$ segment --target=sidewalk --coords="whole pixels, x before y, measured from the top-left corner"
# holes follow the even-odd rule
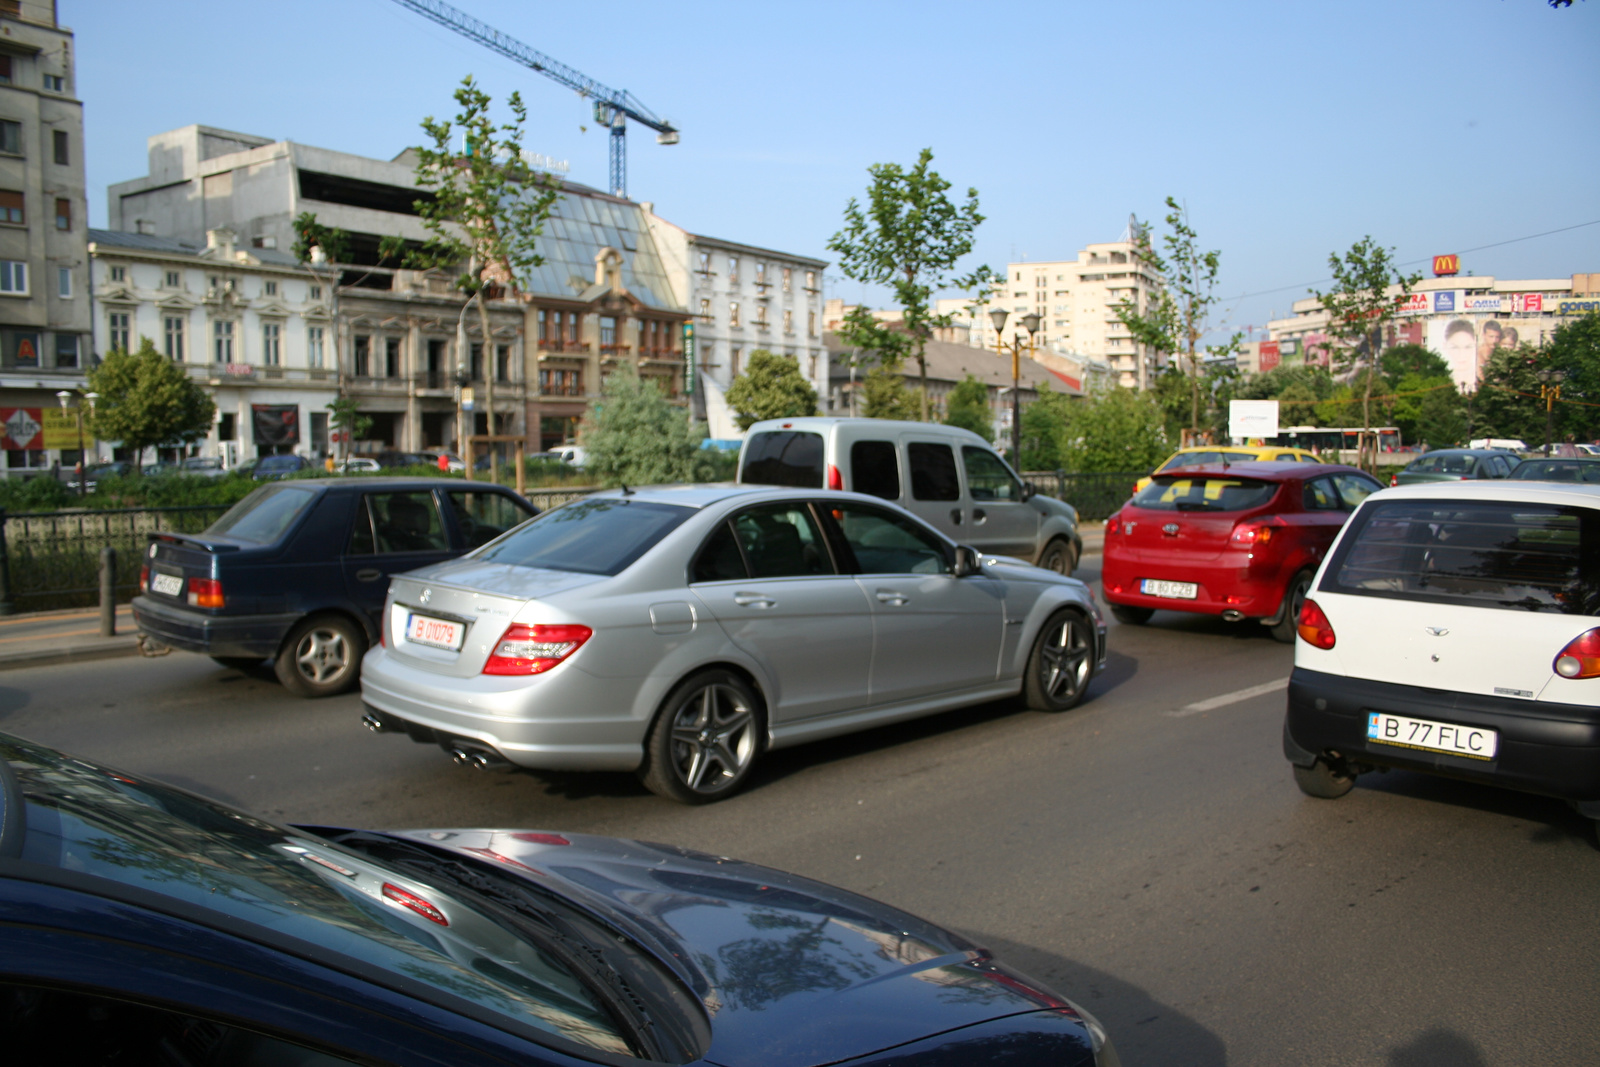
[[[116,637],[100,637],[98,608],[94,608],[0,616],[0,670],[5,670],[116,657],[138,655],[137,634],[129,605],[118,605],[116,616]]]

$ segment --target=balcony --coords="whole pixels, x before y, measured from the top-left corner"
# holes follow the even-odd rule
[[[632,350],[632,346],[625,344],[601,344],[599,347],[603,358],[614,359],[628,356]]]
[[[584,343],[574,339],[540,339],[537,344],[538,351],[542,353],[570,353],[587,354],[588,346]]]

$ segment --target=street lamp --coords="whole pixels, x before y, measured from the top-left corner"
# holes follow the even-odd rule
[[[1546,367],[1537,371],[1535,376],[1541,382],[1539,398],[1545,402],[1546,410],[1546,429],[1543,453],[1545,457],[1549,457],[1551,450],[1553,422],[1553,404],[1560,396],[1562,383],[1567,375],[1563,369]]]
[[[1020,470],[1021,465],[1020,448],[1020,407],[1019,384],[1022,342],[1020,337],[1014,336],[1011,343],[1012,369],[1011,407],[1012,411],[1012,462]],[[989,313],[997,335],[997,351],[1003,358],[1006,347],[1002,336],[1009,313],[1004,308],[995,308]],[[1029,313],[1021,317],[1021,323],[1028,336],[1028,349],[1031,357],[1034,346],[1033,339],[1040,325],[1040,316],[1035,313]]]
[[[85,454],[82,412],[81,406],[71,404],[73,394],[67,390],[59,390],[56,395],[63,412],[76,411],[76,417],[78,444],[78,494],[81,498],[86,495],[87,465]],[[90,393],[85,396],[92,403],[97,394]]]

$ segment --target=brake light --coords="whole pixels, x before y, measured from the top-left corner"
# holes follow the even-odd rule
[[[1105,520],[1104,534],[1108,536],[1121,532],[1121,525],[1120,512]]]
[[[1600,628],[1593,628],[1570,641],[1557,656],[1553,665],[1555,672],[1563,678],[1580,679],[1600,677]]]
[[[531,675],[548,671],[572,655],[592,634],[592,628],[572,624],[540,625],[512,624],[498,641],[481,673],[489,675]]]
[[[1301,639],[1319,649],[1329,650],[1336,645],[1336,636],[1324,612],[1314,600],[1307,598],[1304,602],[1297,621],[1297,633]]]
[[[1235,547],[1250,547],[1267,544],[1272,540],[1274,524],[1267,522],[1241,522],[1235,526],[1230,537],[1230,544]]]
[[[842,490],[842,476],[837,466],[833,464],[829,464],[827,468],[827,488],[831,490]]]
[[[438,907],[417,895],[385,881],[381,888],[382,895],[387,899],[439,925],[449,927],[449,921]]]
[[[140,569],[139,580],[139,590],[141,594],[149,593],[149,568],[148,564],[142,564]]]
[[[221,582],[215,579],[205,578],[189,578],[187,584],[187,601],[190,606],[205,608],[224,608],[224,596]]]

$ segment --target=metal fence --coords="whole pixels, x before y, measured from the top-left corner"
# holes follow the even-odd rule
[[[1097,521],[1107,518],[1129,499],[1136,481],[1151,472],[1147,471],[1092,473],[1071,473],[1058,471],[1024,472],[1023,477],[1032,482],[1040,492],[1060,499],[1074,506],[1078,511],[1080,519]]]
[[[224,504],[162,508],[83,510],[6,515],[0,508],[0,576],[8,579],[0,601],[9,600],[15,611],[31,611],[90,606],[98,601],[99,552],[104,546],[116,549],[118,566],[116,586],[118,600],[127,601],[136,593],[140,559],[151,532],[200,533],[228,509]]]

